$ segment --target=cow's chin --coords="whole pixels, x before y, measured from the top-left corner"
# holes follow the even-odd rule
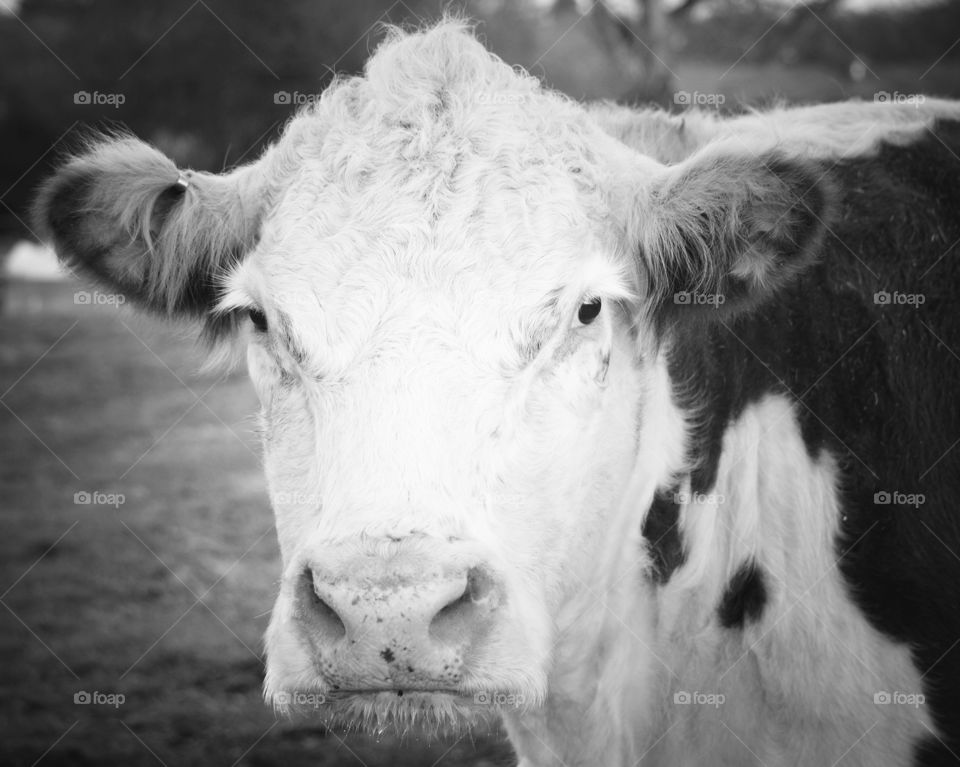
[[[377,734],[395,733],[401,735],[412,733],[437,737],[462,734],[478,727],[488,726],[497,716],[498,707],[477,701],[476,697],[449,691],[358,691],[324,694],[322,703],[311,693],[295,694],[279,701],[274,700],[274,706],[280,712],[291,716],[318,719],[328,728],[346,732],[361,732]]]

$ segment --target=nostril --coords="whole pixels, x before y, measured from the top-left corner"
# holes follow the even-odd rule
[[[435,639],[447,644],[461,644],[466,643],[475,636],[486,616],[495,609],[497,589],[495,581],[482,569],[475,567],[468,571],[464,590],[459,596],[441,609],[433,618],[429,627],[429,633]]]
[[[317,592],[313,572],[308,566],[301,575],[299,591],[300,597],[301,614],[311,627],[329,641],[336,641],[346,636],[346,627],[337,612]]]
[[[471,601],[477,603],[484,602],[492,598],[496,590],[496,585],[493,579],[486,571],[476,567],[472,567],[468,572],[466,589],[463,595],[468,595]]]

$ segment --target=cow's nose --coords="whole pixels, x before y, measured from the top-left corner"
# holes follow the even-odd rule
[[[298,620],[306,640],[311,643],[322,678],[333,690],[455,690],[468,672],[469,658],[480,649],[502,599],[502,590],[498,582],[483,565],[444,567],[437,564],[415,567],[413,563],[362,556],[344,568],[342,562],[335,568],[314,563],[304,567],[298,587]]]

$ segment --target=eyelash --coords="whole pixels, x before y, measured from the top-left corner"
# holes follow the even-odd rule
[[[248,316],[252,323],[255,329],[259,332],[266,333],[268,326],[266,315],[261,310],[252,308],[248,310]]]

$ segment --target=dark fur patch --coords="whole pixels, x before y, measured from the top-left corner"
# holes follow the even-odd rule
[[[642,533],[648,544],[653,561],[652,575],[655,582],[662,585],[668,581],[675,570],[682,566],[686,557],[679,525],[679,506],[676,501],[674,489],[666,493],[658,493],[653,502],[644,522]]]
[[[754,561],[750,560],[742,564],[727,584],[717,610],[718,616],[722,627],[730,629],[742,629],[749,622],[758,622],[767,602],[767,589],[763,572]]]
[[[955,767],[960,761],[938,738],[928,735],[920,740],[915,747],[912,762],[912,767]]]

